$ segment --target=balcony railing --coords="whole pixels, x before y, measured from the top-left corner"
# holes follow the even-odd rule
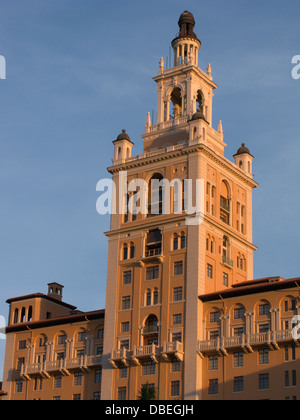
[[[138,347],[134,347],[133,353],[132,355],[132,359],[136,365],[140,365],[140,361],[144,359],[149,359],[156,363],[158,363],[158,359],[160,355],[160,351],[159,347],[154,344],[151,345]]]
[[[162,248],[157,248],[155,249],[150,249],[145,251],[145,257],[148,258],[152,257],[159,256],[162,254]]]
[[[151,334],[155,334],[159,332],[159,328],[158,325],[149,325],[151,326],[147,326],[143,328],[143,335]]]
[[[225,256],[223,256],[222,259],[222,263],[227,266],[231,268],[233,268],[234,263],[232,262],[234,261],[229,258]]]
[[[169,355],[172,359],[174,356],[177,360],[182,361],[183,361],[184,356],[183,345],[181,342],[175,341],[177,342],[165,342],[163,347],[162,356],[165,360],[168,360]]]
[[[264,333],[248,334],[244,334],[239,336],[233,337],[229,337],[219,338],[212,340],[199,341],[198,346],[198,352],[201,357],[205,354],[218,353],[227,355],[227,352],[234,349],[241,349],[245,350],[249,352],[253,352],[253,347],[266,346],[273,350],[279,350],[279,343],[295,342],[292,335],[292,330],[281,330],[277,331],[269,331]]]
[[[72,359],[63,359],[55,361],[47,361],[40,363],[30,364],[26,364],[22,365],[20,375],[29,379],[31,375],[39,374],[43,376],[48,377],[49,373],[58,372],[63,373],[67,375],[69,370],[79,369],[84,370],[88,370],[89,367],[97,366],[101,366],[102,362],[102,357],[93,355],[94,356],[82,356],[78,358]]]

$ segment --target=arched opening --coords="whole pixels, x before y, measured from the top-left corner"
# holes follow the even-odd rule
[[[230,193],[229,186],[226,181],[222,181],[221,189],[220,202],[220,220],[228,225],[230,224]]]
[[[158,318],[154,315],[150,315],[145,322],[145,325],[143,329],[144,343],[144,345],[149,345],[153,344],[158,345],[158,331],[159,333]]]
[[[21,313],[21,323],[24,323],[26,318],[26,311],[24,307],[23,306]]]
[[[32,306],[30,306],[28,312],[28,316],[27,318],[28,322],[31,322],[33,318],[33,310]]]
[[[198,90],[197,93],[197,99],[196,97],[197,105],[197,110],[198,110],[204,114],[204,109],[205,111],[204,105],[205,107],[205,101],[203,93],[201,90]]]
[[[146,257],[151,257],[161,255],[162,251],[162,234],[159,228],[155,230],[149,231],[149,232],[146,239]]]
[[[182,97],[180,88],[176,87],[172,92],[171,97],[171,102],[173,106],[173,116],[169,116],[172,118],[176,119],[182,116]]]
[[[19,308],[15,309],[14,314],[14,318],[13,323],[16,324],[18,323],[19,315],[19,309],[17,309]]]
[[[148,215],[150,216],[161,215],[163,212],[163,180],[164,178],[162,174],[158,173],[155,173],[151,178],[149,182],[148,191],[149,191],[148,200]]]

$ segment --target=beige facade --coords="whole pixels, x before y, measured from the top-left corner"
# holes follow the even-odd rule
[[[114,214],[111,218],[111,229],[108,233],[109,247],[104,353],[106,357],[103,367],[104,382],[109,385],[103,391],[103,399],[135,399],[141,386],[147,382],[158,389],[158,399],[202,399],[202,373],[203,365],[197,353],[202,321],[202,307],[196,296],[229,288],[233,285],[253,278],[253,253],[256,248],[252,243],[252,191],[257,185],[252,176],[252,157],[244,145],[239,150],[233,162],[225,158],[222,122],[213,129],[213,95],[217,86],[213,80],[211,65],[204,71],[198,67],[198,55],[201,44],[193,30],[195,22],[191,14],[185,11],[179,20],[180,34],[172,43],[174,54],[174,67],[166,70],[161,59],[158,76],[154,78],[158,91],[157,121],[153,125],[149,113],[146,120],[143,155],[132,156],[133,144],[124,130],[114,143],[115,157],[113,166],[109,168],[116,186],[117,210],[120,204],[122,189],[119,185],[119,174],[126,172],[128,185],[133,179],[146,180],[150,191],[152,179],[180,180],[183,186],[185,180],[204,180],[204,219],[201,224],[193,225],[188,222],[196,214],[187,216],[185,211],[178,214],[174,206],[175,187],[170,188],[171,202],[170,213],[126,215]],[[129,193],[128,202],[134,198],[134,193]],[[192,192],[196,196],[195,181]]]
[[[102,363],[104,320],[104,311],[85,312],[77,311],[75,307],[62,301],[62,286],[54,283],[49,285],[48,295],[38,294],[19,297],[8,300],[10,305],[9,324],[6,330],[7,336],[5,362],[3,378],[3,389],[8,393],[2,399],[15,400],[89,400],[101,398]]]

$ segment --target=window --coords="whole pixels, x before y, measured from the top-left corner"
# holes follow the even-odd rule
[[[227,273],[223,273],[223,286],[228,287],[229,282],[229,278]]]
[[[26,340],[21,341],[19,343],[19,348],[18,346],[19,350],[25,350],[26,348]]]
[[[143,376],[152,375],[154,375],[156,371],[156,365],[155,363],[151,361],[148,361],[143,363]]]
[[[181,372],[181,362],[177,360],[173,360],[172,363],[172,371],[173,373],[177,372]]]
[[[234,313],[234,319],[243,319],[245,314],[245,312],[244,308],[235,308]]]
[[[176,333],[172,334],[172,342],[182,342],[182,333],[180,332],[181,333]]]
[[[261,349],[263,350],[259,350],[259,364],[262,365],[269,364],[269,350],[267,349]]]
[[[153,305],[158,305],[159,295],[158,290],[155,290],[153,296]]]
[[[176,287],[178,288],[174,288],[173,293],[173,301],[175,302],[182,301],[183,295],[182,287]]]
[[[129,344],[130,346],[129,340],[122,340],[120,343],[120,349],[124,349],[125,348],[127,350],[129,350]]]
[[[118,399],[119,401],[126,400],[127,388],[125,387],[119,387],[118,390]]]
[[[81,399],[81,394],[74,394],[73,397],[73,401],[80,401]]]
[[[146,279],[147,281],[152,280],[158,279],[159,277],[159,266],[151,266],[153,267],[148,267],[146,270]]]
[[[270,305],[267,303],[263,304],[262,303],[259,307],[259,315],[261,316],[268,315],[270,311]]]
[[[152,292],[150,291],[148,291],[146,297],[146,306],[151,306],[152,302]]]
[[[76,353],[77,358],[80,358],[85,356],[85,350],[77,350]]]
[[[211,264],[207,264],[207,277],[211,279],[213,279],[213,266]]]
[[[127,367],[123,367],[119,369],[119,378],[122,379],[126,379],[128,375],[128,371]]]
[[[57,389],[58,389],[62,387],[62,375],[55,375],[54,380],[54,388]]]
[[[123,247],[123,260],[127,260],[128,258],[128,248],[127,244],[124,244]]]
[[[86,332],[84,331],[82,331],[78,333],[78,342],[85,342],[86,338]]]
[[[292,373],[292,386],[295,387],[297,386],[297,375],[296,370],[293,370]]]
[[[234,380],[234,391],[235,393],[239,392],[243,392],[244,390],[244,377],[235,377]]]
[[[16,393],[22,393],[23,391],[23,380],[17,380],[16,383]]]
[[[124,332],[129,332],[130,327],[130,323],[128,322],[123,322],[125,323],[121,323],[121,332],[126,333]]]
[[[182,324],[182,314],[177,314],[173,315],[173,325],[177,325]]]
[[[99,329],[97,332],[97,338],[99,339],[103,339],[104,337],[104,329]]]
[[[242,352],[236,352],[238,353],[234,353],[234,366],[235,368],[244,367],[244,353]]]
[[[102,380],[102,369],[97,369],[95,372],[95,384],[101,384]]]
[[[210,371],[214,370],[218,370],[218,356],[213,355],[215,356],[210,356],[209,359],[209,369]]]
[[[180,275],[184,274],[183,273],[183,261],[179,261],[181,262],[175,262],[174,265],[174,274],[175,276]]]
[[[246,332],[245,331],[244,327],[238,327],[234,329],[234,337],[239,337],[244,336],[242,335]]]
[[[269,374],[260,374],[259,377],[259,390],[268,390],[269,388]]]
[[[270,330],[270,325],[269,323],[267,324],[263,324],[259,325],[259,333],[268,333]]]
[[[94,396],[93,400],[96,401],[100,401],[101,399],[101,392],[94,392]]]
[[[127,271],[123,273],[123,285],[126,285],[131,284],[132,279],[132,275],[131,271]]]
[[[103,346],[98,346],[96,350],[96,355],[99,356],[103,355]]]
[[[182,234],[181,237],[181,249],[185,249],[186,247],[186,238],[185,234]]]
[[[179,246],[179,240],[178,235],[176,235],[174,236],[173,245],[173,250],[178,250]]]
[[[135,246],[132,242],[130,245],[130,259],[134,259],[135,257]]]
[[[130,296],[126,296],[122,298],[122,310],[126,310],[130,309],[130,306],[131,300]]]
[[[74,377],[74,386],[81,386],[82,384],[82,372],[75,372]]]
[[[285,387],[289,387],[289,381],[290,383],[289,378],[289,371],[285,371]]]
[[[218,393],[218,379],[213,379],[209,380],[209,395],[217,395]]]
[[[211,313],[210,314],[210,322],[213,323],[218,323],[220,320],[220,312],[213,312]]]
[[[19,358],[17,364],[17,372],[21,372],[21,368],[23,364],[24,366],[25,362],[25,358],[21,357],[23,358]]]
[[[210,340],[214,340],[218,339],[220,335],[220,331],[218,330],[214,331],[211,331],[210,334]]]
[[[171,382],[171,396],[173,397],[180,396],[180,381],[175,381]]]
[[[58,336],[58,345],[64,345],[66,341],[66,335],[62,335]]]

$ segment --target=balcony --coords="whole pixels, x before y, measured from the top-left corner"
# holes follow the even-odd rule
[[[48,361],[40,363],[32,364],[28,364],[22,365],[20,374],[24,379],[31,380],[31,376],[39,375],[45,378],[50,378],[50,374],[57,373],[61,373],[69,377],[70,371],[79,369],[84,372],[88,372],[90,367],[101,366],[102,364],[102,360],[101,356],[83,356],[73,359],[63,359],[55,361]]]
[[[157,364],[158,363],[158,359],[160,355],[160,351],[159,347],[153,344],[152,345],[139,347],[134,347],[134,350],[132,355],[132,359],[134,363],[138,366],[140,366],[142,361],[145,360],[150,360]]]
[[[123,367],[127,367],[129,366],[129,362],[131,358],[131,354],[130,351],[125,348],[120,349],[114,350],[113,349],[111,359],[109,360],[114,369],[118,368],[118,365],[122,365]]]
[[[233,268],[234,263],[232,262],[234,261],[229,258],[225,256],[224,257],[223,255],[222,260],[223,265],[227,266],[229,268]]]
[[[202,358],[206,355],[218,353],[217,354],[228,356],[228,352],[236,349],[244,351],[246,353],[252,353],[254,348],[258,347],[267,346],[271,350],[279,350],[281,343],[292,343],[300,347],[300,340],[294,340],[292,336],[292,330],[280,330],[278,331],[252,334],[248,335],[243,334],[243,335],[234,337],[218,338],[213,340],[199,341],[198,346],[198,355]]]
[[[159,328],[158,325],[150,325],[143,328],[143,334],[144,336],[147,335],[157,334],[159,332]]]
[[[163,348],[163,350],[161,354],[163,358],[167,361],[174,358],[178,360],[179,361],[183,361],[184,357],[183,344],[177,341],[175,342],[165,342]]]

